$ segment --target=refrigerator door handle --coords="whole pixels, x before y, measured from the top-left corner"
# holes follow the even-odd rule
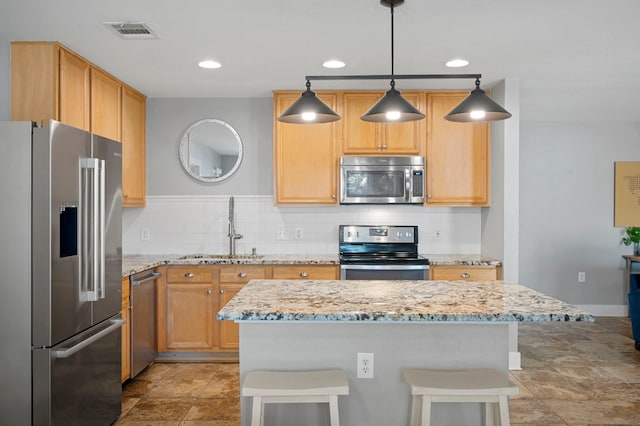
[[[81,173],[80,177],[81,183],[80,199],[81,211],[79,216],[80,224],[79,241],[81,249],[79,266],[80,282],[80,299],[84,301],[95,301],[105,298],[105,262],[104,239],[105,182],[104,161],[96,158],[81,158]]]
[[[51,351],[51,355],[53,359],[60,359],[67,358],[71,356],[105,336],[111,333],[122,326],[126,321],[123,319],[115,319],[110,321],[111,325],[110,326],[75,345],[69,348],[62,350],[55,350]]]
[[[96,221],[97,233],[99,240],[97,247],[99,251],[96,257],[98,268],[98,299],[105,299],[106,295],[105,266],[105,181],[105,160],[99,160],[99,167],[98,171],[99,181],[99,195],[98,202],[99,206],[96,210],[96,214],[99,215],[99,220]]]

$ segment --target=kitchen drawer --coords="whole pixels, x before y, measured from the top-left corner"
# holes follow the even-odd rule
[[[498,271],[496,267],[492,266],[431,266],[431,280],[498,280]]]
[[[178,282],[201,283],[213,282],[213,269],[207,266],[203,267],[204,266],[187,265],[189,266],[171,266],[167,268],[167,282],[170,283]]]
[[[329,266],[323,266],[297,265],[295,266],[277,266],[273,268],[273,279],[294,279],[317,280],[338,280],[338,267],[333,265]]]
[[[236,266],[221,267],[220,271],[220,282],[235,283],[245,283],[252,279],[263,279],[267,278],[268,270],[264,267],[258,267],[250,265],[240,265]]]

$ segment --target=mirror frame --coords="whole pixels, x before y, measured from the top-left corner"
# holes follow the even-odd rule
[[[237,171],[241,164],[243,159],[243,143],[237,131],[228,123],[222,120],[213,118],[206,118],[193,123],[184,133],[179,144],[179,159],[183,169],[189,176],[199,182],[210,183],[217,183],[228,179]],[[196,127],[206,123],[212,123],[221,125],[231,132],[235,139],[238,145],[238,157],[233,167],[226,173],[218,177],[212,178],[208,178],[194,175],[189,168],[189,134]]]

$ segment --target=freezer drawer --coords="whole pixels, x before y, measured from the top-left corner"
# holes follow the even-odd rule
[[[33,424],[37,426],[44,425],[56,425],[99,426],[110,425],[120,416],[122,395],[120,378],[121,362],[121,332],[122,320],[119,314],[50,349],[33,349]]]

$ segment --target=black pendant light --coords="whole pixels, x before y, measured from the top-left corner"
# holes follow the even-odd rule
[[[300,98],[282,113],[277,119],[280,122],[301,124],[310,123],[324,123],[333,122],[342,118],[318,98],[315,93],[310,88],[310,81],[306,80],[306,91],[302,93]]]
[[[400,92],[395,89],[394,66],[394,6],[403,4],[405,0],[381,0],[380,3],[385,6],[390,7],[391,17],[391,75],[390,90],[361,117],[362,120],[370,122],[402,122],[413,121],[422,119],[426,116],[403,98]]]
[[[276,119],[281,122],[302,124],[325,123],[339,120],[340,116],[320,100],[310,88],[310,80],[371,80],[390,79],[390,88],[381,99],[377,102],[360,118],[365,121],[389,123],[413,121],[423,119],[425,115],[408,102],[395,87],[395,80],[408,79],[475,79],[475,89],[457,106],[444,118],[449,121],[460,122],[495,121],[510,118],[511,114],[487,95],[480,87],[481,74],[420,74],[398,75],[394,74],[394,7],[404,4],[404,0],[379,0],[382,5],[390,8],[391,14],[391,75],[368,75],[306,76],[306,91],[302,93],[301,97]]]
[[[454,122],[498,121],[510,118],[512,115],[486,94],[484,90],[480,89],[480,80],[478,78],[475,83],[476,87],[469,95],[469,96],[444,117],[446,120]]]

